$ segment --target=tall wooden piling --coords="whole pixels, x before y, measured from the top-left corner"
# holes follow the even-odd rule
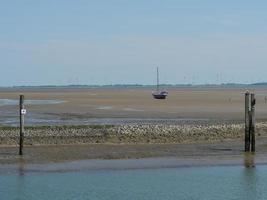
[[[255,152],[255,105],[256,103],[255,94],[251,94],[251,105],[250,118],[251,118],[250,122],[251,122],[250,126],[250,130],[251,146],[251,152]]]
[[[256,103],[255,94],[251,93],[251,94],[247,91],[245,94],[245,152],[255,152],[255,105]]]
[[[249,111],[250,113],[249,104],[249,93],[248,90],[245,94],[245,152],[251,151],[250,150],[250,129],[249,131],[250,123],[250,116]]]
[[[20,122],[20,133],[19,148],[19,155],[23,155],[23,150],[24,134],[24,114],[26,114],[22,112],[24,112],[24,95],[20,95],[20,104],[19,108]]]

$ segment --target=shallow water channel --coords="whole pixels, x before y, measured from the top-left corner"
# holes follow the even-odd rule
[[[1,199],[9,200],[14,199],[26,200],[35,199],[43,200],[54,199],[60,200],[73,199],[81,200],[85,199],[100,200],[115,200],[126,199],[130,200],[143,199],[164,200],[175,199],[200,199],[211,200],[215,199],[219,200],[232,199],[240,200],[267,199],[267,189],[266,191],[267,179],[267,165],[260,165],[255,167],[249,168],[242,166],[223,166],[201,167],[162,168],[161,169],[103,170],[74,171],[57,172],[32,172],[19,174],[13,173],[6,175],[0,175],[0,193]]]

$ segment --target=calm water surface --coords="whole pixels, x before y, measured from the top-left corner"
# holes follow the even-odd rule
[[[25,100],[25,105],[41,105],[58,104],[63,103],[66,101],[56,100]],[[11,99],[0,99],[0,106],[8,106],[15,105],[15,106],[19,105],[19,100]]]
[[[98,200],[119,200],[123,199],[134,200],[142,199],[145,200],[150,199],[154,200],[185,199],[224,200],[229,199],[242,200],[267,199],[267,166],[262,165],[254,168],[246,168],[242,166],[212,167],[196,167],[169,169],[120,170],[112,170],[106,171],[102,170],[77,172],[51,173],[27,173],[23,175],[16,174],[4,175],[0,175],[0,198],[7,200],[11,199],[26,200],[34,199],[43,200],[49,200],[53,199],[62,200],[74,199],[79,200],[87,199]]]

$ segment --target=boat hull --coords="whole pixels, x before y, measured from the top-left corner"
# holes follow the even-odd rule
[[[167,95],[165,94],[152,94],[155,100],[156,99],[166,99]]]

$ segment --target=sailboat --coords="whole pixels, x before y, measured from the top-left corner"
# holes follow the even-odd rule
[[[156,91],[152,93],[152,95],[154,98],[155,99],[166,99],[166,98],[168,94],[168,92],[166,91],[160,91],[159,88],[159,71],[157,66],[157,89]]]

